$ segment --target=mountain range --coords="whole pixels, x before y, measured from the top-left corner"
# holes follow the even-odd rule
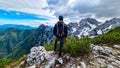
[[[40,46],[38,45],[48,44],[52,41],[53,37],[52,28],[48,27],[50,26],[40,25],[37,29],[33,30],[31,30],[31,33],[27,34],[28,35],[24,38],[25,39],[21,41],[17,44],[15,46],[11,52],[12,53],[10,53],[4,58],[9,58],[16,59],[24,55],[25,54],[29,53],[30,49],[34,46]]]
[[[0,32],[0,40],[1,44],[0,46],[1,46],[0,50],[1,54],[0,53],[0,58],[10,58],[15,59],[19,58],[25,54],[28,54],[29,53],[31,48],[34,46],[38,46],[46,44],[49,45],[54,38],[53,33],[53,28],[49,27],[51,26],[40,25],[39,27],[33,30],[26,30],[28,31],[22,30],[19,32],[19,29],[9,29],[5,30],[2,32]],[[70,23],[66,26],[68,26],[68,34],[73,37],[78,38],[80,38],[85,36],[92,37],[90,38],[97,36],[97,35],[106,33],[112,29],[113,29],[120,26],[120,18],[114,18],[110,20],[105,22],[105,23],[98,22],[96,19],[90,18],[84,18],[86,19],[82,19],[80,22],[76,23]],[[6,41],[9,41],[7,44]],[[6,40],[3,39],[7,38],[6,39]],[[12,42],[11,40],[12,38]]]
[[[98,22],[96,19],[90,18],[84,18],[86,19],[82,19],[79,23],[69,23],[68,25],[69,31],[69,35],[73,36],[74,37],[80,38],[86,36],[93,38],[94,37],[100,34],[102,34],[106,33],[112,29],[113,29],[120,26],[120,18],[114,18],[110,20],[105,22],[105,23]]]
[[[0,25],[0,30],[3,30],[11,28],[15,28],[23,30],[27,30],[28,28],[28,30],[35,29],[37,27],[32,27],[23,25],[11,24],[2,24],[4,25]]]

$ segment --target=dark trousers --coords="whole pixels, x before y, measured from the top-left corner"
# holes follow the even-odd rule
[[[60,45],[59,52],[58,56],[61,57],[62,52],[62,48],[64,43],[65,38],[58,38],[56,37],[54,46],[54,50],[56,53],[57,43],[59,41],[60,41]]]

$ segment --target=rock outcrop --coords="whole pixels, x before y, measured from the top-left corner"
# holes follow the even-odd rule
[[[37,66],[38,67],[49,68],[54,66],[55,62],[55,58],[53,54],[53,51],[46,51],[44,47],[42,46],[37,46],[39,47],[35,47],[31,48],[30,53],[29,55],[28,53],[28,57],[26,61],[27,61],[26,67],[31,67],[32,65],[32,68],[35,64],[36,65],[35,68]]]
[[[120,51],[119,47],[120,47],[119,45],[114,45],[113,47],[109,47],[102,45],[104,46],[95,45],[93,45],[91,46],[93,55],[93,60],[90,61],[90,65],[88,65],[88,66],[96,68],[104,67],[109,68],[120,68],[120,65],[119,67],[120,63]]]
[[[91,44],[91,53],[92,51],[91,55],[87,56],[86,58],[78,57],[72,57],[71,55],[67,53],[63,54],[63,57],[61,59],[57,57],[57,53],[56,55],[53,51],[46,51],[44,47],[41,46],[35,47],[32,48],[30,54],[28,54],[27,63],[25,68],[99,68],[103,67],[108,68],[120,68],[120,45],[115,45],[111,47],[109,47],[105,45],[97,45]],[[62,64],[61,62],[62,60]]]
[[[27,63],[29,65],[31,65],[39,63],[39,64],[43,62],[43,60],[44,62],[46,58],[47,60],[47,54],[45,48],[41,46],[37,47],[35,47],[31,48],[30,54],[28,54]]]

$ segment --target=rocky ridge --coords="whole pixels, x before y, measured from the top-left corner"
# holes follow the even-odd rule
[[[83,58],[84,57],[74,57],[67,53],[65,55],[64,53],[62,59],[58,58],[57,55],[58,54],[56,54],[52,51],[47,51],[44,49],[45,48],[41,46],[35,47],[32,48],[30,54],[28,54],[28,57],[26,61],[27,62],[24,68],[99,68],[103,67],[108,68],[119,68],[120,66],[119,67],[120,63],[120,45],[114,45],[113,47],[109,47],[103,44],[104,45],[97,45],[91,44],[91,50],[92,54],[90,54],[90,55]],[[22,66],[22,65],[23,64],[19,65]]]

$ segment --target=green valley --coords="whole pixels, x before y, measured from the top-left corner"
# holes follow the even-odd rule
[[[21,30],[13,28],[9,28],[11,29],[1,30],[0,33],[0,58],[6,58],[6,56],[7,56],[11,53],[12,53],[14,48],[15,48],[17,44],[23,41],[24,41],[24,40],[28,35],[29,37],[29,35],[31,32],[31,30]]]

